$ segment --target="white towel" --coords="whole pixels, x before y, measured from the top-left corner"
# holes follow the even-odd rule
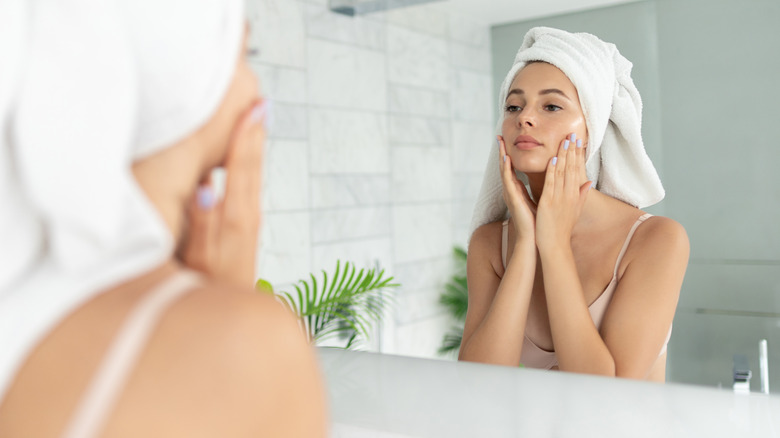
[[[2,0],[0,8],[0,205],[0,399],[27,353],[59,320],[99,291],[157,266],[172,255],[173,240],[159,215],[131,176],[132,161],[156,152],[196,131],[217,109],[235,73],[244,28],[243,0]]]
[[[553,28],[537,27],[527,33],[500,90],[498,114],[504,114],[503,107],[509,88],[518,72],[530,61],[543,61],[558,67],[571,81],[578,92],[589,136],[586,164],[587,177],[596,183],[596,188],[603,193],[639,208],[650,206],[662,200],[665,193],[657,173],[645,150],[641,135],[642,101],[630,75],[632,64],[620,54],[615,46],[587,33],[571,33]],[[481,225],[502,219],[507,215],[507,209],[502,196],[502,185],[499,168],[499,151],[494,137],[491,142],[488,161],[482,185],[472,218],[471,233]],[[496,126],[496,134],[501,134],[502,118]],[[520,178],[527,182],[524,174]]]

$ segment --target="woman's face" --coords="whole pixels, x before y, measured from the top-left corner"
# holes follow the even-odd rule
[[[518,73],[511,85],[504,106],[502,135],[514,168],[527,174],[545,172],[549,160],[556,155],[562,141],[572,133],[586,145],[587,141],[587,130],[578,95],[577,90],[565,74],[555,66],[542,62],[535,62],[527,65]]]

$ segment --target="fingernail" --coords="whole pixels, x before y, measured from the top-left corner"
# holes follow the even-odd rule
[[[210,186],[203,186],[197,189],[197,199],[199,207],[203,210],[209,210],[215,206],[216,202],[216,197],[214,192]]]
[[[501,140],[500,136],[496,136],[497,145],[500,147],[500,140]]]
[[[265,115],[268,110],[268,101],[264,99],[254,105],[256,106],[252,110],[252,122],[257,123],[261,122],[265,119]]]
[[[255,106],[252,110],[251,117],[252,123],[262,123],[263,127],[266,128],[268,127],[271,113],[272,103],[270,99],[262,99],[262,101],[255,105]]]
[[[568,141],[570,140],[566,140],[564,143],[564,150],[568,150],[570,142]]]
[[[595,182],[591,182],[589,189],[589,190],[593,188],[594,188],[596,183]]]
[[[575,142],[576,138],[576,133],[572,133],[571,138],[571,142]]]
[[[582,146],[582,141],[583,140],[579,139],[576,141],[577,147],[577,148],[581,148]]]
[[[552,165],[556,165],[557,161],[557,157],[553,157],[552,161]]]
[[[503,155],[503,162],[506,162],[506,157],[507,159],[506,155]]]

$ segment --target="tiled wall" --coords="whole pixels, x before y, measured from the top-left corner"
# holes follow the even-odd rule
[[[273,114],[267,146],[263,230],[258,262],[258,275],[272,282],[277,289],[289,289],[289,284],[322,269],[332,272],[336,259],[355,261],[360,267],[379,263],[403,285],[397,292],[397,304],[370,349],[417,356],[434,356],[442,336],[451,322],[436,302],[451,272],[453,244],[465,245],[471,212],[491,142],[493,119],[489,28],[448,10],[446,1],[359,17],[348,17],[328,11],[326,0],[247,0],[247,14],[252,27],[251,46],[260,52],[251,59],[265,95],[273,101]]]

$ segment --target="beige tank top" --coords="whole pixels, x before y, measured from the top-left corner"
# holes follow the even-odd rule
[[[618,269],[636,229],[647,219],[653,215],[644,213],[632,226],[618,255],[611,281],[600,295],[589,307],[589,312],[595,325],[599,330],[605,313],[618,284]],[[555,351],[544,350],[532,341],[526,333],[524,337],[521,358],[521,362],[525,367],[535,368],[550,369],[558,365]],[[509,220],[503,221],[502,238],[502,262],[505,269],[508,247],[508,226]],[[671,336],[671,327],[658,357],[665,353]]]

